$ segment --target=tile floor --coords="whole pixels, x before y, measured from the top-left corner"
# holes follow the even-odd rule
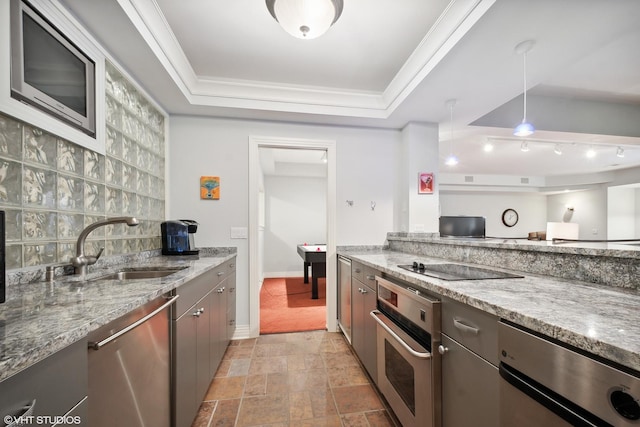
[[[396,425],[374,387],[350,349],[342,334],[323,331],[265,335],[252,339],[232,341],[229,346],[192,427],[234,426],[293,427],[303,426],[392,427]]]

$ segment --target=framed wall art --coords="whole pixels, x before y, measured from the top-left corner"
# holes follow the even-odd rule
[[[418,192],[420,194],[432,194],[434,186],[434,173],[423,173],[419,173]]]
[[[200,198],[203,199],[216,200],[220,199],[220,177],[214,176],[201,176],[200,181]]]

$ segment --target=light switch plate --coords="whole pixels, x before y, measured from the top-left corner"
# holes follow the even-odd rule
[[[231,239],[247,239],[248,237],[248,231],[247,227],[231,227],[230,236]]]

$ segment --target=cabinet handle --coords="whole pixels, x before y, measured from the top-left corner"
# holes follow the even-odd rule
[[[225,287],[223,287],[217,290],[218,293],[223,293],[225,289]]]
[[[3,417],[6,423],[8,419],[13,421],[8,422],[7,427],[20,427],[26,425],[25,422],[29,419],[26,417],[32,417],[35,409],[36,399],[34,399],[31,403],[27,405],[22,408],[23,412],[18,415],[14,416],[8,416]]]
[[[234,268],[235,266],[235,264],[233,263],[229,265],[229,268]]]
[[[375,276],[371,275],[367,275],[366,278],[368,280],[374,281],[375,280]]]
[[[367,288],[363,288],[360,290],[362,294],[366,294],[369,292],[365,289]]]
[[[218,272],[217,275],[218,277],[223,275],[225,273],[221,272]]]
[[[361,271],[361,269],[360,268],[356,268],[355,271],[356,273],[360,273]]]
[[[233,293],[235,291],[235,287],[233,287],[229,289],[229,293]]]
[[[439,345],[438,348],[438,350],[439,354],[443,355],[449,351],[449,349],[443,345]]]
[[[204,313],[205,309],[204,308],[200,308],[196,310],[193,314],[193,316],[198,317],[199,317]]]
[[[454,327],[464,332],[469,333],[473,335],[478,335],[480,331],[479,329],[465,324],[457,319],[453,319]]]

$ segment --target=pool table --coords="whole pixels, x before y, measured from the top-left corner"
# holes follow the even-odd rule
[[[311,265],[312,293],[311,299],[318,299],[318,277],[326,277],[326,245],[308,245],[304,244],[297,246],[297,251],[303,260],[304,276],[304,284],[309,282],[308,269]]]

